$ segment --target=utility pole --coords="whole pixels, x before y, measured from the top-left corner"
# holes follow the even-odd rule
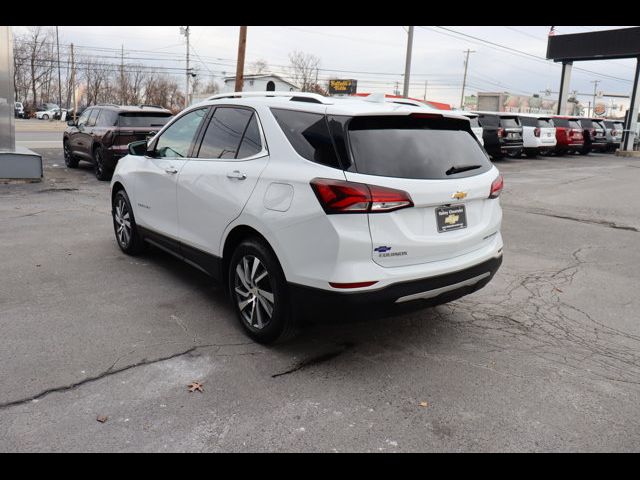
[[[591,83],[594,83],[593,102],[593,106],[592,115],[590,116],[595,116],[596,97],[597,93],[597,88],[598,84],[602,81],[598,80],[593,80],[595,81],[591,81]]]
[[[413,35],[414,27],[409,25],[408,30],[408,36],[406,56],[405,67],[404,82],[403,93],[403,97],[407,98],[409,94],[410,73],[411,67],[412,46],[413,42]]]
[[[56,26],[56,35],[57,53],[57,57],[58,79],[58,104],[62,109],[62,104],[61,97],[62,99],[61,85],[61,81],[60,60],[59,39],[58,26]]]
[[[461,98],[460,107],[462,110],[464,107],[464,96],[466,84],[468,66],[469,58],[470,53],[475,53],[475,51],[468,49],[464,52],[466,52],[466,57],[464,65],[465,66],[464,73]]]
[[[120,65],[121,73],[121,105],[125,105],[125,88],[124,67],[124,47],[122,43],[121,50],[121,67]]]
[[[244,69],[246,46],[247,26],[240,26],[239,40],[237,62],[235,89],[236,92],[240,92],[243,91],[244,75]]]
[[[180,27],[180,33],[186,36],[186,73],[185,96],[185,103],[184,107],[186,108],[189,104],[189,84],[190,70],[189,65],[190,57],[189,59],[190,51],[189,40],[190,30],[190,26]]]
[[[70,46],[71,50],[71,65],[72,71],[71,73],[72,77],[71,86],[73,98],[73,119],[74,123],[76,122],[77,112],[77,103],[75,83],[75,74],[74,51],[74,46],[72,42]]]
[[[423,100],[426,101],[427,89],[428,82],[426,79],[425,82],[424,93]]]

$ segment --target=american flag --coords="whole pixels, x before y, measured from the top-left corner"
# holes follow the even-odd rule
[[[551,26],[550,30],[548,35],[550,36],[554,36],[555,34],[555,26]]]

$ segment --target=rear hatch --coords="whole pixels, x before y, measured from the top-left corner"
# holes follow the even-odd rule
[[[368,116],[352,118],[348,125],[348,140],[354,167],[344,173],[347,180],[396,189],[409,193],[413,202],[412,207],[384,213],[368,213],[370,233],[373,244],[372,260],[383,267],[396,267],[443,260],[464,254],[483,247],[497,233],[499,226],[499,214],[497,201],[488,198],[492,182],[499,176],[485,152],[471,134],[467,121],[443,117],[427,119],[410,116]]]
[[[591,123],[593,123],[593,127],[595,130],[595,136],[594,141],[603,143],[606,142],[606,133],[605,128],[606,128],[603,121],[595,120]]]
[[[168,112],[156,112],[142,111],[138,112],[134,111],[132,112],[121,112],[118,116],[118,128],[116,131],[115,145],[127,145],[132,142],[140,140],[148,140],[158,132],[168,121],[172,115]]]
[[[540,130],[540,135],[539,133],[541,143],[545,144],[552,144],[556,142],[556,133],[551,118],[537,118],[537,126]]]
[[[523,129],[517,116],[499,116],[499,125],[500,129],[498,131],[503,144],[509,146],[523,145]]]

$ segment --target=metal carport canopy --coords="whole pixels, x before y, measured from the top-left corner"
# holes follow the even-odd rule
[[[604,60],[626,58],[636,58],[636,66],[628,118],[625,124],[625,134],[620,150],[632,150],[638,114],[640,65],[640,27],[572,34],[549,36],[547,48],[547,58],[563,64],[558,109],[557,113],[561,114],[568,98],[570,79],[573,61]]]

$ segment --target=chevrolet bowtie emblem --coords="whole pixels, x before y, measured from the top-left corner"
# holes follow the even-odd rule
[[[451,198],[461,200],[459,199],[464,199],[467,195],[467,193],[466,192],[458,191],[451,195]]]

